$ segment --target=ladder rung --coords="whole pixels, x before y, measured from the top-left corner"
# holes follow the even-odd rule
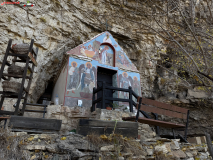
[[[7,61],[6,60],[6,65],[10,66],[11,64]]]
[[[18,78],[23,78],[23,76],[21,75],[15,75],[11,74],[3,73],[3,76],[11,77]],[[32,79],[28,76],[24,77],[27,79]]]
[[[26,109],[23,111],[28,112],[34,112],[47,113],[47,111],[42,110],[44,111],[40,110],[32,110]],[[19,110],[22,111],[22,109]]]
[[[3,76],[2,77],[3,80],[7,80],[9,79]]]
[[[13,60],[13,62],[27,63],[26,62],[26,60]],[[34,63],[31,61],[29,61],[29,63]]]
[[[10,56],[21,57],[25,58],[29,55],[25,54],[20,54],[12,53],[7,54]]]
[[[47,105],[43,104],[38,104],[26,103],[26,105],[38,106],[43,107],[47,107]]]
[[[14,112],[10,111],[8,111],[0,110],[0,115],[5,115],[3,114],[8,115],[14,115]]]

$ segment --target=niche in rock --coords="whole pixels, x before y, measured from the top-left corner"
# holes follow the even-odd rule
[[[40,97],[37,102],[38,104],[42,104],[47,103],[44,101],[51,101],[53,89],[54,87],[54,78],[51,78],[47,83],[46,88],[44,92]]]

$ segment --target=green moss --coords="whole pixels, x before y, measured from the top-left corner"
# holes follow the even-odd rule
[[[163,85],[166,83],[166,79],[162,78],[161,77],[160,83]]]
[[[52,2],[56,4],[56,6],[59,6],[57,7],[61,6],[60,2],[57,0],[51,0]]]
[[[84,0],[79,1],[82,3],[84,3]]]
[[[94,14],[95,13],[97,13],[99,12],[95,9],[93,9]]]
[[[80,42],[80,38],[81,39],[79,35],[77,38]]]
[[[98,0],[93,0],[94,3],[98,2],[96,1]]]
[[[60,2],[57,0],[55,0],[56,6],[61,6]]]
[[[42,17],[40,17],[41,22],[42,22],[46,23],[46,19]]]
[[[11,22],[12,20],[12,19],[9,15],[8,17],[8,21]]]
[[[58,20],[57,25],[60,25],[60,22]]]

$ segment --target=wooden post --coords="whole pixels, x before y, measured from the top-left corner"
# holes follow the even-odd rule
[[[27,88],[26,89],[27,93],[26,91],[25,97],[28,97],[29,91],[31,84],[33,76],[33,74],[35,66],[32,62],[32,69],[31,67],[32,70],[30,76],[30,77]],[[24,101],[23,106],[21,112],[22,115],[24,115],[25,107],[26,109],[27,98],[25,98]],[[32,48],[30,48],[29,52],[31,52],[32,54],[34,40],[31,40],[31,44]],[[38,48],[37,46],[35,53],[35,61],[37,58],[38,52]],[[27,68],[28,70],[28,67]]]
[[[4,58],[4,59],[1,66],[0,73],[0,80],[1,82],[1,78],[3,77],[3,74],[4,68],[7,62],[7,58],[10,50],[11,49],[12,39],[10,39],[8,43],[8,44]]]
[[[95,93],[94,92],[96,89],[94,86],[93,91],[92,104],[92,112],[95,111],[95,103],[94,105],[95,98]]]
[[[102,84],[102,109],[106,109],[105,106],[105,93],[104,95],[105,87],[105,81],[103,81]]]
[[[0,107],[0,112],[2,108],[3,106],[4,98],[5,97],[1,96]]]
[[[209,151],[211,157],[213,158],[213,148],[211,139],[210,134],[206,133],[205,134],[206,138]]]
[[[138,122],[139,115],[140,109],[142,98],[138,96],[137,99],[137,105],[136,109],[137,107],[137,111],[136,120],[134,121]]]
[[[130,112],[133,112],[133,108],[132,97],[132,88],[133,87],[129,86],[129,102]]]

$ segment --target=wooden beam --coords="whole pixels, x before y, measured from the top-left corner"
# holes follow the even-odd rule
[[[11,116],[11,117],[10,121],[9,126],[13,127],[14,129],[17,128],[35,129],[46,130],[54,130],[58,131],[60,130],[62,121],[61,120],[53,119],[36,118],[28,117],[15,116]]]

